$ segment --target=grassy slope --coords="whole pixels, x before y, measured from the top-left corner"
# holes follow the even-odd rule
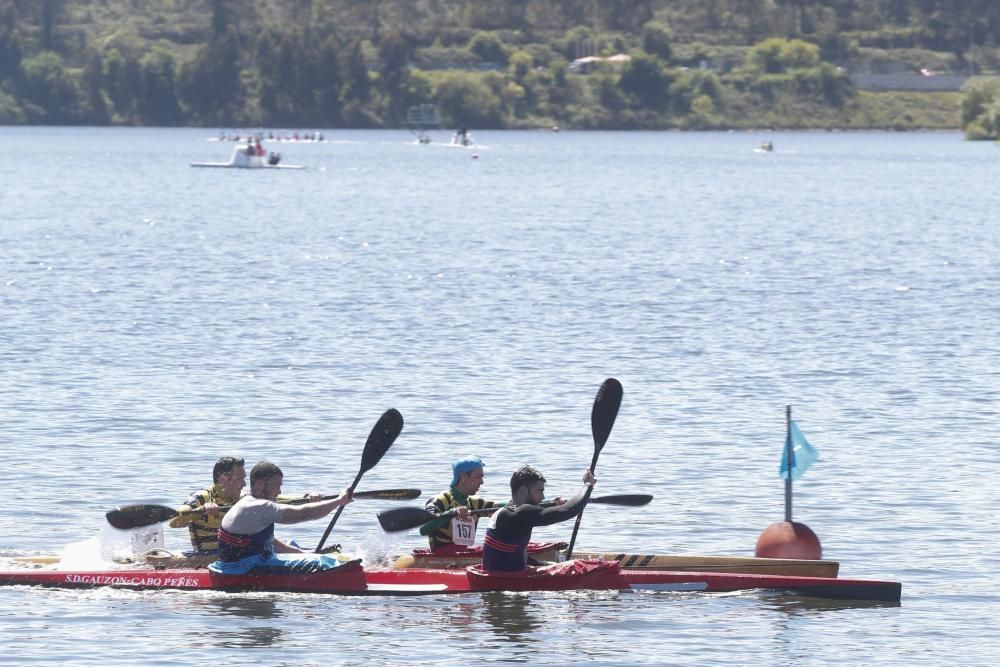
[[[960,129],[960,120],[961,92],[882,92],[878,93],[861,91],[858,98],[859,118],[867,127],[901,129]]]

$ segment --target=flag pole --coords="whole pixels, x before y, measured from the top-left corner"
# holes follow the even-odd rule
[[[755,549],[755,556],[759,558],[776,558],[818,560],[822,558],[822,548],[818,538],[806,524],[792,522],[792,482],[795,463],[802,463],[807,467],[818,455],[815,451],[809,452],[810,446],[796,426],[796,443],[793,444],[791,414],[791,405],[786,405],[786,439],[783,464],[788,469],[784,472],[785,482],[785,514],[784,521],[771,524],[759,535]],[[796,462],[794,458],[796,444],[801,446],[802,461]]]
[[[786,405],[786,450],[785,454],[787,463],[788,463],[785,481],[785,521],[791,523],[792,521],[792,472],[794,459],[793,458],[793,446],[790,427],[791,421],[791,405]]]

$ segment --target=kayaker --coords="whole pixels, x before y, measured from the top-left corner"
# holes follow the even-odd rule
[[[202,555],[215,552],[218,548],[217,531],[221,523],[223,513],[220,508],[234,505],[239,499],[247,478],[244,459],[231,456],[222,456],[213,467],[213,487],[193,492],[183,505],[177,508],[179,515],[168,524],[175,528],[188,527],[194,555]],[[191,513],[200,508],[202,513]]]
[[[481,459],[475,456],[468,456],[456,460],[452,465],[453,477],[450,487],[427,502],[425,508],[439,517],[421,527],[420,532],[428,537],[431,551],[436,555],[445,555],[466,550],[475,543],[476,532],[479,515],[470,514],[469,510],[487,509],[491,507],[500,508],[503,504],[475,496],[485,480],[484,465]]]
[[[215,571],[227,574],[245,574],[262,567],[269,574],[296,574],[332,569],[338,565],[338,559],[305,551],[274,538],[275,523],[294,524],[321,518],[353,500],[348,488],[335,499],[294,506],[276,503],[281,490],[283,475],[279,467],[272,463],[264,461],[255,465],[250,474],[250,495],[242,498],[226,514],[218,531],[219,559],[209,567]]]
[[[531,539],[533,527],[555,524],[577,516],[584,508],[586,487],[570,500],[552,507],[538,506],[545,498],[545,479],[540,472],[529,466],[523,466],[514,472],[510,481],[512,501],[493,515],[485,536],[483,548],[483,569],[489,571],[517,571],[525,569],[528,565],[527,546]],[[594,487],[596,479],[591,471],[587,470],[582,478],[585,486]]]
[[[231,456],[222,456],[213,467],[213,486],[207,489],[202,489],[191,494],[184,504],[177,508],[178,516],[171,520],[169,525],[174,528],[188,527],[193,550],[184,554],[192,557],[214,555],[218,549],[217,531],[222,522],[223,514],[241,498],[247,477],[244,459]],[[311,492],[300,496],[312,501],[321,499],[323,494]],[[278,502],[285,502],[299,496],[282,496]]]

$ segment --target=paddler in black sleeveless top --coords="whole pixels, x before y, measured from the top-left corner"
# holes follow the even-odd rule
[[[545,479],[540,472],[529,466],[523,466],[513,473],[510,481],[512,501],[493,515],[485,536],[483,552],[483,569],[490,571],[517,571],[525,569],[528,565],[527,545],[530,541],[533,527],[555,524],[577,516],[586,507],[585,494],[587,486],[593,487],[597,480],[589,469],[583,476],[585,487],[572,499],[552,507],[538,506],[544,499]]]
[[[193,493],[177,510],[179,515],[170,522],[170,526],[176,528],[188,527],[191,541],[195,554],[213,553],[218,549],[217,532],[222,520],[220,508],[234,505],[239,499],[246,484],[246,475],[244,459],[230,456],[223,456],[215,464],[213,470],[213,486]],[[202,513],[191,512],[200,508]]]
[[[431,551],[436,554],[443,555],[464,550],[474,544],[479,515],[470,514],[469,510],[487,509],[492,507],[499,508],[504,504],[482,499],[474,495],[481,487],[485,478],[483,461],[473,455],[456,460],[452,465],[453,477],[450,487],[427,502],[425,508],[439,517],[421,527],[420,532],[428,537]]]
[[[226,514],[218,531],[219,559],[209,567],[214,571],[229,574],[265,573],[270,574],[305,573],[331,569],[340,564],[336,558],[305,552],[274,538],[275,523],[293,524],[321,518],[353,500],[348,488],[335,499],[294,506],[276,503],[281,490],[283,475],[279,467],[270,462],[259,462],[250,472],[250,495],[242,498]]]

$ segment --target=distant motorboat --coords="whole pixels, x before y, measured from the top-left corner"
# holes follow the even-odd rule
[[[774,149],[773,142],[769,141],[765,141],[756,148],[755,147],[754,152],[762,153],[766,153],[773,152]]]
[[[305,169],[305,166],[300,165],[280,164],[281,157],[279,153],[274,152],[264,155],[263,149],[252,144],[243,144],[235,147],[229,162],[199,162],[191,163],[191,167],[222,168],[235,168],[254,169],[258,168],[271,169],[284,169],[288,170]]]

